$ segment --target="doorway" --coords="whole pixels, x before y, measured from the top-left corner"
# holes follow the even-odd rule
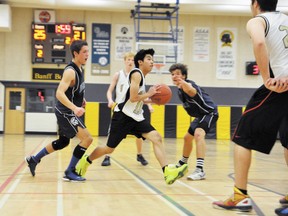
[[[6,88],[5,95],[5,126],[4,130],[5,134],[24,134],[24,129],[25,121],[24,116],[25,118],[25,88]]]

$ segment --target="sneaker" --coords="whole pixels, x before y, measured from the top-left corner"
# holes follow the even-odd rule
[[[89,155],[83,155],[79,162],[78,163],[76,167],[76,173],[80,176],[84,177],[86,173],[87,169],[90,164],[87,160],[88,156]]]
[[[279,208],[275,209],[275,211],[276,215],[281,216],[288,216],[288,207],[281,207],[283,208]]]
[[[287,195],[280,199],[279,201],[282,206],[288,206],[288,193]]]
[[[101,166],[110,166],[111,165],[110,160],[110,156],[105,156],[104,160],[102,161]]]
[[[212,203],[213,207],[219,209],[230,210],[234,210],[244,212],[248,212],[252,210],[252,202],[251,198],[247,195],[245,195],[238,189],[234,187],[234,193],[231,197],[224,201],[217,201]]]
[[[62,179],[65,181],[74,182],[84,182],[86,179],[77,174],[75,170],[67,170],[66,169],[65,174]]]
[[[37,164],[37,163],[33,158],[33,156],[27,156],[29,157],[25,157],[25,160],[28,165],[29,168],[32,175],[33,176],[35,176],[35,171]]]
[[[205,174],[206,176],[205,172],[198,168],[193,172],[193,173],[188,176],[187,175],[187,180],[204,180],[205,178]]]
[[[137,161],[138,161],[144,166],[146,166],[148,163],[145,159],[142,154],[137,154]]]
[[[165,168],[164,173],[164,177],[167,184],[169,185],[173,184],[176,180],[182,177],[188,172],[188,168],[187,164],[185,164],[178,168],[177,169],[175,165],[173,166],[169,165],[166,167]]]

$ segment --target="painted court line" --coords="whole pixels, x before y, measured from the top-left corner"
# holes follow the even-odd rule
[[[156,196],[170,206],[173,209],[180,215],[184,215],[195,216],[191,212],[172,199],[168,196],[161,192],[161,191],[150,184],[145,180],[128,168],[114,159],[112,159],[117,165],[118,166],[124,169],[124,171],[128,173],[131,176],[137,181],[141,184],[148,190],[152,193],[160,196]]]

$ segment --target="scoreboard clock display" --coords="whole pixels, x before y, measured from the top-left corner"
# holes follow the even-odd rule
[[[74,40],[80,40],[78,39],[86,40],[86,24],[70,24],[64,23],[46,24],[42,24],[32,23],[32,64],[40,64],[44,63],[49,64],[67,64],[72,58],[69,48],[70,43]]]

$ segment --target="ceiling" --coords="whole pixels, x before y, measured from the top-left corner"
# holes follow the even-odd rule
[[[20,7],[44,9],[66,9],[89,10],[116,11],[123,12],[133,10],[138,3],[136,2],[140,1],[142,5],[150,5],[151,2],[156,3],[160,3],[169,4],[172,6],[174,6],[178,0],[0,0],[0,3],[4,3],[8,4],[12,7]],[[179,0],[179,14],[190,14],[213,15],[250,16],[250,8],[251,0]],[[288,14],[288,0],[278,0],[278,10]]]

